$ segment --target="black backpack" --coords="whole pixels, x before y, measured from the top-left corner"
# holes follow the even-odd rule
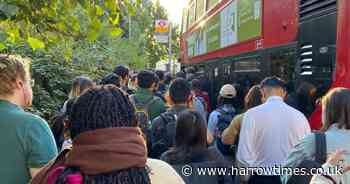
[[[136,97],[135,95],[131,95],[130,98],[131,103],[134,104],[135,108],[135,112],[136,118],[138,122],[139,126],[142,130],[143,132],[146,136],[149,142],[150,135],[151,121],[149,115],[149,111],[151,107],[152,103],[153,105],[155,101],[160,100],[158,97],[152,96],[145,101],[145,103],[140,102]]]
[[[152,147],[150,151],[150,157],[153,158],[158,158],[171,147],[174,146],[175,142],[176,131],[177,115],[169,112],[164,113],[160,115],[161,124],[153,130],[152,134],[157,136],[157,140],[154,142],[152,142]]]
[[[221,137],[222,134],[225,129],[228,128],[228,127],[235,116],[236,114],[234,110],[225,111],[223,108],[218,108],[217,110],[220,114],[218,118],[218,121],[216,129],[216,144],[218,149],[223,155],[227,155],[232,156],[235,154],[235,145],[226,145],[222,142]]]
[[[322,168],[322,164],[326,163],[327,157],[327,152],[326,137],[324,133],[315,132],[315,136],[316,150],[315,156],[315,160],[305,160],[300,163],[302,164],[299,164],[298,168],[306,168],[306,170],[307,174],[302,176],[300,175],[294,175],[290,177],[287,183],[288,184],[309,184],[312,178],[311,171],[312,168]]]

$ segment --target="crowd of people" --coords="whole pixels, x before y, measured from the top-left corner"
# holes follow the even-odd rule
[[[350,90],[345,88],[334,88],[319,100],[315,98],[316,89],[312,84],[306,83],[298,87],[295,93],[288,94],[285,82],[277,77],[268,77],[258,85],[252,85],[242,100],[237,90],[233,84],[224,84],[216,97],[210,96],[205,86],[203,78],[192,73],[179,72],[175,76],[161,71],[145,70],[133,73],[125,66],[118,66],[102,79],[93,80],[84,76],[78,76],[72,82],[72,87],[67,99],[48,123],[43,119],[24,110],[31,105],[33,96],[32,91],[33,82],[24,60],[17,56],[1,55],[0,61],[0,144],[2,148],[0,160],[0,176],[3,184],[19,184],[23,183],[44,184],[174,184],[190,183],[197,184],[238,184],[242,183],[255,184],[346,184],[350,182]],[[287,168],[309,168],[314,167],[327,169],[341,166],[341,173],[333,174],[319,173],[313,176],[301,176],[276,172],[252,173],[244,176],[224,174],[201,176],[195,168],[272,168],[277,166]],[[308,120],[317,101],[322,107],[322,119],[323,127],[320,132],[312,132]],[[191,166],[195,172],[191,176],[184,175],[183,167]],[[211,102],[214,97],[217,101],[215,107]]]

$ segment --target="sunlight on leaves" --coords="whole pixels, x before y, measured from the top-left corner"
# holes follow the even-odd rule
[[[33,50],[45,48],[45,46],[44,42],[43,42],[40,40],[36,38],[30,37],[28,37],[27,41],[30,46]]]

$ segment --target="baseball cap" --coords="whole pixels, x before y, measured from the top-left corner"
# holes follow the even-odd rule
[[[235,87],[229,84],[224,85],[221,89],[220,92],[221,93],[219,93],[221,97],[228,98],[232,98],[236,97],[236,95],[237,93],[235,88],[233,88]]]

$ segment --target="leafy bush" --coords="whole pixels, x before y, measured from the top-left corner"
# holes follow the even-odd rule
[[[167,56],[167,45],[154,42],[154,21],[160,18],[167,19],[166,11],[160,6],[159,2],[153,3],[151,0],[148,4],[141,6],[141,0],[134,1],[128,0],[119,1],[111,0],[100,0],[96,1],[84,0],[55,0],[48,4],[46,0],[38,0],[36,1],[0,1],[0,53],[15,54],[31,58],[32,62],[32,77],[37,81],[33,89],[34,95],[33,107],[29,110],[47,119],[48,119],[57,111],[67,98],[69,93],[72,79],[77,76],[84,75],[97,80],[112,71],[114,67],[120,64],[128,65],[131,69],[141,69],[147,67],[154,67],[155,63]],[[177,34],[173,34],[173,43],[176,43]],[[174,45],[174,52],[178,51],[178,45]]]

